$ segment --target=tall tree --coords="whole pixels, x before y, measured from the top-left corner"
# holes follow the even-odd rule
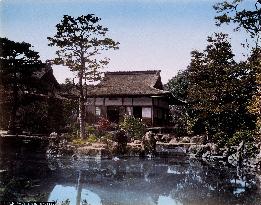
[[[249,106],[250,112],[256,115],[258,119],[256,125],[258,133],[260,134],[261,120],[260,106],[258,110],[258,106],[260,105],[261,97],[261,74],[260,55],[261,21],[261,0],[246,1],[246,0],[232,0],[228,1],[224,1],[213,6],[219,15],[214,18],[218,21],[215,23],[219,26],[225,23],[228,24],[232,23],[236,25],[235,31],[237,31],[241,28],[245,30],[246,32],[250,34],[250,37],[254,39],[255,44],[252,50],[252,54],[250,56],[248,60],[248,65],[252,67],[255,71],[256,83],[256,90],[251,103],[251,106]]]
[[[44,65],[41,61],[38,52],[32,50],[31,44],[23,42],[22,43],[9,40],[6,38],[0,38],[0,84],[2,88],[10,93],[10,99],[7,100],[11,102],[11,113],[9,123],[9,129],[11,132],[15,132],[16,124],[15,125],[17,111],[19,104],[19,97],[26,92],[34,91],[35,85],[32,85],[33,73],[40,70]]]
[[[256,128],[257,134],[261,135],[261,50],[260,48],[258,49],[253,50],[252,54],[248,60],[248,65],[252,67],[255,71],[256,83],[256,91],[253,96],[252,99],[252,100],[249,106],[249,111],[257,117],[256,126]]]
[[[246,109],[255,88],[253,69],[244,62],[237,63],[233,60],[234,56],[232,52],[231,45],[225,34],[215,34],[216,36],[208,38],[208,45],[204,52],[194,51],[193,50],[191,63],[188,68],[189,76],[189,81],[188,98],[194,110],[194,114],[199,120],[209,133],[212,134],[219,132],[224,132],[231,136],[237,129],[253,129],[254,119]]]
[[[119,43],[114,41],[110,38],[105,37],[109,29],[99,24],[101,19],[92,14],[88,14],[75,18],[68,15],[64,15],[60,23],[56,25],[57,33],[52,37],[48,37],[49,42],[50,40],[49,46],[54,46],[58,47],[57,53],[57,58],[55,58],[53,62],[56,64],[61,64],[69,67],[71,71],[77,72],[79,91],[80,95],[79,100],[79,111],[80,133],[80,138],[85,138],[85,108],[84,103],[86,99],[84,88],[84,81],[93,80],[99,79],[99,70],[103,67],[108,64],[109,60],[108,58],[102,56],[102,51],[112,49],[118,49]]]

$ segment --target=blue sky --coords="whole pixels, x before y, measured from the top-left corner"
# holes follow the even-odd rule
[[[233,33],[232,26],[227,26],[219,28],[215,26],[213,4],[221,1],[215,0],[106,0],[3,0],[0,3],[0,35],[15,41],[23,41],[31,43],[36,51],[40,53],[42,60],[50,59],[54,57],[55,49],[48,46],[47,36],[53,36],[55,32],[55,26],[62,18],[64,14],[75,16],[85,15],[89,13],[94,14],[102,19],[101,24],[109,28],[108,36],[120,42],[120,49],[116,51],[111,51],[106,54],[112,60],[105,71],[128,70],[137,70],[158,69],[162,70],[162,78],[164,83],[175,75],[178,71],[186,68],[190,61],[190,52],[195,49],[200,50],[205,49],[207,36],[220,31],[230,34],[233,47],[238,59],[241,58],[242,49],[241,44],[247,36],[244,32]],[[54,73],[59,82],[63,82],[64,78],[74,76],[65,68],[57,65],[54,69]]]

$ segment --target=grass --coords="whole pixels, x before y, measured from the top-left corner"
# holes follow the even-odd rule
[[[72,142],[73,145],[79,145],[77,146],[85,145],[90,143],[94,143],[97,142],[97,137],[95,135],[91,134],[92,135],[89,135],[86,139],[78,138],[73,139]]]

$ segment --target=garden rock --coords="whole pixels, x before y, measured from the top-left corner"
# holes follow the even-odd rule
[[[124,130],[120,129],[121,130],[117,130],[114,135],[114,140],[117,144],[116,151],[117,154],[125,154],[127,150],[126,151],[127,146],[128,138]]]
[[[99,143],[92,143],[92,147],[97,148],[107,148],[107,144]]]
[[[143,142],[140,140],[134,140],[134,142],[132,143],[137,144],[141,144]]]
[[[190,138],[188,137],[184,137],[182,138],[181,138],[180,142],[183,143],[190,143]]]
[[[163,142],[167,142],[166,143],[170,142],[172,138],[171,137],[169,134],[164,134],[161,138],[162,143]]]
[[[202,157],[204,159],[209,159],[211,157],[211,153],[212,152],[208,151],[204,153],[203,152]]]
[[[202,157],[202,155],[208,151],[210,151],[210,149],[208,145],[198,145],[196,151],[197,149],[196,153],[196,157]]]
[[[204,144],[205,140],[205,136],[201,136],[197,135],[198,136],[194,136],[190,139],[190,143],[203,144]]]
[[[219,149],[217,145],[217,144],[212,143],[208,143],[207,145],[209,148],[211,154],[213,155],[217,155],[219,153]]]
[[[176,138],[172,138],[169,142],[170,144],[174,144],[177,143],[177,139]]]
[[[197,145],[191,145],[188,150],[189,153],[192,154],[196,154],[197,153],[199,149]]]
[[[155,155],[156,153],[156,139],[154,138],[155,136],[150,130],[149,132],[145,132],[147,133],[143,136],[142,141],[142,149],[145,155],[146,154],[150,154]]]

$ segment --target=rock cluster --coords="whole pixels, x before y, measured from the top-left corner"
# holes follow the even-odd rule
[[[261,169],[261,144],[259,149],[259,153],[256,158],[250,159],[246,154],[246,147],[243,141],[237,146],[220,148],[217,144],[211,143],[207,143],[207,136],[203,135],[190,137],[177,137],[170,135],[154,134],[150,131],[143,136],[141,140],[137,140],[129,141],[129,138],[123,130],[119,130],[114,132],[111,139],[100,139],[100,141],[96,143],[85,143],[82,145],[77,145],[70,143],[62,136],[57,136],[52,138],[48,152],[50,154],[58,156],[62,156],[67,155],[77,157],[83,156],[94,157],[110,158],[114,156],[154,156],[160,154],[159,147],[164,151],[165,150],[169,155],[169,150],[173,150],[177,152],[181,152],[186,155],[207,161],[217,161],[225,163],[229,163],[235,166],[246,166],[255,169]],[[53,137],[56,133],[52,133]]]

